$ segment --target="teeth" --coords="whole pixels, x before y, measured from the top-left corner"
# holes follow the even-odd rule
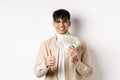
[[[64,28],[60,28],[60,30],[64,30]]]

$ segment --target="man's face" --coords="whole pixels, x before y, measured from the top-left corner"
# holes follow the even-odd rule
[[[63,20],[60,18],[55,21],[53,21],[53,25],[58,33],[61,34],[65,34],[68,30],[71,23],[70,20],[66,19],[68,20]]]

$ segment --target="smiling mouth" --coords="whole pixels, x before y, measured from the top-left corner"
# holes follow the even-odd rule
[[[59,28],[59,30],[65,30],[65,28]]]

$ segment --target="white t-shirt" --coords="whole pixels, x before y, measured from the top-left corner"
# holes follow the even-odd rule
[[[65,50],[64,45],[60,45],[59,55],[58,66],[58,80],[65,80],[65,76],[64,63],[64,56]],[[61,39],[63,35],[68,35],[69,33],[68,31],[66,34],[62,34],[56,33],[58,43],[60,44],[61,43]]]

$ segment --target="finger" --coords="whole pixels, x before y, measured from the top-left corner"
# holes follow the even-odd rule
[[[77,52],[72,50],[69,50],[68,54],[72,57],[73,57],[77,56]]]
[[[49,61],[55,61],[55,58],[51,58],[53,57],[49,58]]]
[[[54,66],[56,64],[51,64],[48,66]]]
[[[71,49],[71,51],[73,54],[76,53],[75,50]]]
[[[49,56],[52,56],[52,53],[50,48],[49,51]]]
[[[50,61],[49,64],[51,66],[55,65],[55,61]]]
[[[50,61],[50,64],[54,64],[56,62],[54,61]]]
[[[72,53],[77,55],[78,53],[78,51],[73,49],[68,49],[71,51],[69,52],[73,52]]]
[[[73,52],[70,50],[69,49],[68,54],[71,56],[73,56]]]
[[[68,51],[68,53],[74,53],[74,51],[73,50],[69,48]]]

